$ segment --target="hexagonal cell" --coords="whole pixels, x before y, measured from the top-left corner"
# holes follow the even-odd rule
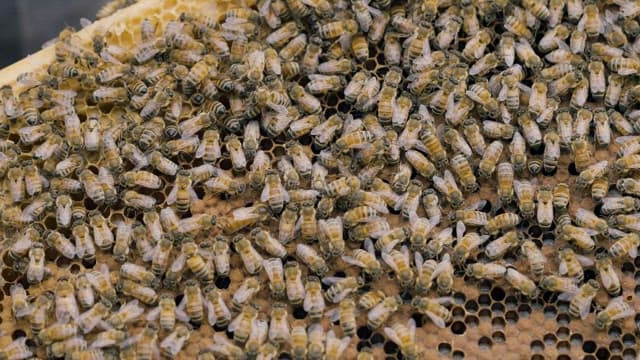
[[[448,343],[440,343],[437,348],[439,353],[446,356],[450,354],[451,354],[452,348],[450,344]]]
[[[596,351],[597,347],[596,343],[594,341],[588,340],[590,341],[584,341],[582,345],[582,348],[585,353],[593,353]]]

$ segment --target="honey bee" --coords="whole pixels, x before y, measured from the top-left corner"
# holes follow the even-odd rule
[[[444,178],[437,176],[433,176],[434,187],[442,194],[444,195],[454,208],[459,208],[462,204],[464,202],[462,193],[459,189],[453,176],[449,170],[445,170],[444,174]]]
[[[31,245],[28,254],[29,260],[26,273],[27,280],[30,284],[34,284],[42,282],[45,278],[51,275],[51,270],[45,266],[45,259],[44,246],[41,242],[36,242]]]
[[[384,261],[396,274],[402,287],[408,287],[412,285],[415,279],[415,275],[410,265],[411,262],[409,258],[409,251],[407,247],[403,245],[401,251],[393,249],[389,251],[382,251],[382,257]]]
[[[617,296],[621,293],[620,280],[613,266],[611,257],[606,255],[596,256],[596,268],[598,271],[600,280],[608,294],[612,296]]]
[[[106,319],[107,323],[117,329],[122,329],[128,324],[132,322],[142,315],[145,309],[140,305],[138,300],[134,299],[121,306],[119,310],[115,312]]]
[[[17,283],[10,286],[11,304],[11,308],[13,315],[15,319],[19,319],[23,318],[32,313],[33,309],[27,297],[27,292],[21,284]]]
[[[456,154],[451,160],[451,166],[454,172],[457,175],[464,190],[470,192],[475,192],[479,187],[477,183],[476,178],[466,157],[461,154]],[[445,175],[446,178],[446,172]]]
[[[261,345],[266,342],[269,329],[269,326],[266,321],[255,318],[251,325],[251,330],[245,346],[246,351],[249,356],[254,357],[259,353]]]
[[[288,316],[286,304],[277,302],[272,305],[270,324],[268,335],[270,341],[276,344],[280,344],[286,341],[288,342],[291,340],[290,327],[287,318]]]
[[[457,263],[461,263],[465,261],[479,246],[488,240],[489,237],[485,235],[481,236],[474,232],[470,232],[463,235],[465,227],[461,221],[458,221],[456,229],[459,238],[458,244],[454,247],[453,252],[453,260]]]
[[[76,247],[76,255],[83,260],[90,262],[94,262],[96,258],[96,249],[94,245],[93,237],[91,235],[89,228],[86,224],[77,222],[73,226],[71,233],[73,237]]]
[[[596,318],[595,325],[597,329],[603,329],[607,328],[612,325],[614,321],[625,318],[633,316],[636,314],[636,311],[632,305],[621,296],[619,296],[610,300],[605,309],[601,311],[596,314]]]
[[[534,298],[538,296],[539,290],[534,282],[530,279],[524,275],[509,266],[505,274],[505,279],[510,285],[523,294],[530,298]]]
[[[262,264],[263,260],[262,256],[258,253],[248,239],[242,235],[238,235],[233,239],[237,252],[239,253],[242,260],[245,268],[249,274],[254,274],[262,269]]]
[[[26,359],[31,357],[34,355],[27,344],[26,345],[27,337],[22,336],[16,339],[11,342],[3,347],[0,351],[0,357],[7,359]]]
[[[167,336],[159,345],[161,352],[163,356],[169,358],[173,358],[179,354],[184,347],[186,343],[189,339],[191,334],[191,329],[187,326],[180,324],[178,324],[174,331]]]
[[[207,286],[204,290],[205,299],[204,304],[207,309],[208,317],[208,321],[211,326],[217,325],[218,326],[227,326],[231,318],[231,313],[226,304],[222,298],[220,291],[216,288],[212,286]]]
[[[109,279],[109,273],[108,268],[105,263],[100,266],[100,271],[96,270],[91,271],[86,274],[88,280],[91,284],[99,296],[106,301],[112,304],[116,304],[118,301],[118,297],[116,291],[114,287],[111,283]]]
[[[241,359],[246,356],[244,350],[229,340],[224,336],[216,333],[213,337],[214,345],[205,350],[200,352],[198,359],[203,359],[216,358],[213,356],[219,356],[221,355],[231,357],[235,357]]]
[[[190,279],[185,282],[184,293],[184,297],[182,301],[178,306],[178,309],[184,309],[184,311],[189,318],[191,322],[198,324],[202,323],[203,317],[204,317],[203,300],[202,292],[196,280]]]
[[[62,234],[54,230],[55,231],[48,231],[43,234],[46,243],[50,246],[56,249],[60,254],[69,259],[73,259],[77,254],[76,249],[73,243],[67,238]]]
[[[53,307],[54,303],[54,294],[50,292],[45,292],[37,297],[32,305],[33,306],[33,310],[30,315],[30,323],[33,334],[37,336],[41,330],[47,326],[47,322],[50,312]]]
[[[96,303],[92,308],[81,314],[77,321],[79,326],[84,333],[88,333],[92,331],[99,323],[105,317],[110,313],[111,304],[107,302],[101,301]]]
[[[24,200],[26,190],[24,180],[25,180],[24,171],[21,167],[12,167],[6,172],[7,185],[9,192],[11,198],[14,203],[18,203]]]
[[[532,183],[526,180],[514,180],[514,188],[518,202],[518,207],[521,213],[524,218],[533,218],[535,210],[534,195],[535,190]]]
[[[583,208],[578,208],[574,215],[574,220],[577,225],[580,226],[586,227],[595,231],[598,233],[603,234],[607,231],[608,228],[607,221],[599,218],[591,211]]]
[[[640,237],[635,233],[631,233],[624,236],[613,243],[609,248],[609,254],[613,257],[617,258],[622,257],[627,254],[632,258],[636,258],[638,253],[638,247],[640,243]]]
[[[345,243],[343,237],[343,228],[342,219],[339,217],[318,221],[318,237],[320,245],[320,248],[325,258],[340,256],[344,253],[345,247]]]
[[[560,155],[560,139],[557,133],[553,131],[550,131],[545,134],[544,139],[544,147],[543,164],[545,172],[552,172],[556,170],[558,162]]]
[[[574,278],[581,282],[584,277],[584,273],[583,266],[591,266],[595,263],[591,259],[581,255],[576,254],[571,248],[565,248],[558,251],[558,257],[560,262],[559,269],[559,274],[564,275]]]

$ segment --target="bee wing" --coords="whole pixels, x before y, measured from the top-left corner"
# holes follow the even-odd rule
[[[590,299],[580,302],[578,302],[580,319],[584,320],[588,316],[591,305],[591,298],[588,298]]]
[[[409,265],[411,261],[410,257],[410,253],[409,248],[405,245],[403,246],[402,246],[400,250],[401,252],[404,256],[408,264],[409,262]]]
[[[434,187],[441,193],[446,194],[447,192],[447,186],[446,181],[442,178],[436,175],[434,175],[432,179],[433,181]]]
[[[178,186],[174,186],[170,192],[167,197],[167,204],[170,205],[176,202],[177,194],[178,190]]]
[[[325,312],[325,316],[329,318],[332,322],[335,322],[339,320],[340,315],[340,311],[339,307],[335,307]],[[306,304],[306,297],[305,299],[305,306]],[[311,307],[308,308],[311,309]],[[306,308],[305,311],[307,311]]]
[[[627,142],[628,141],[633,141],[637,140],[639,136],[635,135],[630,135],[626,136],[622,136],[616,137],[615,142],[618,144],[623,144]]]
[[[134,345],[135,344],[142,338],[142,333],[140,333],[133,336],[129,337],[123,341],[119,344],[120,348],[127,348]]]
[[[385,327],[384,330],[385,335],[392,341],[397,344],[401,344],[402,342],[397,333],[394,329],[389,327]]]
[[[208,142],[204,140],[200,142],[196,151],[195,156],[197,158],[202,158],[204,155],[206,151],[206,147],[208,144]]]
[[[384,315],[385,309],[385,304],[384,299],[383,301],[374,306],[368,313],[367,316],[368,319],[375,319],[379,318]]]
[[[371,239],[367,238],[364,242],[364,247],[367,252],[372,255],[375,256],[375,248],[373,243]]]
[[[214,305],[208,300],[204,300],[203,302],[205,309],[206,307],[207,315],[207,319],[209,323],[210,326],[215,326],[215,325],[217,321],[217,317],[215,313]],[[179,311],[186,316],[186,322],[188,322],[189,318],[187,314],[181,310]],[[176,309],[176,318],[178,318],[178,312],[177,314],[178,309]]]
[[[498,101],[504,101],[507,99],[507,95],[508,87],[503,85],[498,95]]]
[[[343,255],[342,258],[343,261],[348,264],[363,268],[366,267],[366,264],[350,256]]]
[[[460,242],[466,230],[466,227],[463,221],[459,220],[456,224],[456,235],[458,242]]]
[[[438,263],[431,276],[431,280],[433,280],[437,278],[439,274],[443,272],[448,270],[452,265],[451,264],[450,258],[448,253],[443,256],[443,257],[440,263]]]
[[[581,255],[576,255],[576,257],[578,261],[582,266],[589,267],[593,266],[595,263],[591,258]]]
[[[183,310],[179,309],[176,307],[174,310],[175,315],[178,320],[186,323],[190,321],[190,319],[189,317]]]
[[[158,306],[153,309],[147,314],[146,319],[148,321],[154,321],[158,319],[160,312],[160,307]]]
[[[638,256],[638,248],[634,246],[628,252],[629,256],[633,258],[639,257]]]
[[[577,293],[577,286],[575,290],[576,291],[565,291],[558,295],[558,300],[563,301],[569,301],[574,298]]]
[[[438,304],[445,305],[451,304],[454,303],[454,298],[449,296],[450,297],[440,297],[435,299],[435,300]]]
[[[342,277],[338,277],[332,276],[334,277],[323,277],[321,280],[323,284],[328,285],[330,286],[335,284],[340,281],[346,279]]]
[[[395,271],[397,271],[397,268],[393,258],[387,251],[386,249],[383,249],[381,255],[385,263]]]
[[[561,260],[559,264],[559,270],[558,268],[559,274],[563,275],[567,274],[568,270],[567,262],[565,260]]]
[[[423,255],[422,257],[421,253],[416,251],[414,254],[414,260],[416,268],[419,274],[422,270],[422,269],[424,262]]]
[[[434,313],[430,311],[426,311],[425,313],[436,326],[440,328],[445,328],[446,326],[444,319],[438,316]]]

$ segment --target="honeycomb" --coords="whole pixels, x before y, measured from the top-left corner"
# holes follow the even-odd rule
[[[499,354],[506,359],[572,359],[633,359],[637,357],[636,333],[640,315],[628,317],[603,330],[594,328],[596,313],[606,307],[612,297],[600,288],[586,318],[578,319],[569,315],[569,302],[560,300],[557,293],[542,290],[533,300],[521,294],[504,280],[477,280],[466,276],[464,266],[455,265],[452,304],[447,307],[452,316],[445,328],[439,328],[425,315],[418,313],[410,304],[414,293],[400,287],[395,273],[383,263],[385,272],[378,280],[365,276],[367,283],[357,291],[360,296],[369,290],[381,290],[388,296],[399,294],[404,302],[379,329],[368,328],[365,314],[358,315],[355,333],[342,356],[350,360],[367,348],[375,359],[403,359],[401,350],[383,331],[383,327],[413,319],[416,324],[416,342],[423,358],[483,359]],[[107,264],[114,286],[118,281],[121,263],[115,260],[112,251],[96,250],[95,261],[69,259],[47,245],[45,251],[46,264],[52,274],[37,284],[29,283],[19,263],[9,254],[9,248],[20,234],[20,229],[3,224],[0,308],[0,328],[5,334],[0,340],[0,349],[16,339],[26,337],[28,345],[38,358],[49,357],[47,347],[39,343],[27,319],[15,319],[12,310],[11,286],[19,283],[25,288],[31,302],[47,292],[54,292],[59,279],[76,277],[97,268],[95,264]],[[94,34],[102,34],[107,42],[128,49],[141,42],[140,25],[147,18],[160,29],[179,18],[181,13],[203,13],[221,20],[227,8],[256,7],[253,2],[221,2],[197,0],[139,1],[75,33],[79,40],[89,47]],[[249,189],[239,196],[214,195],[200,183],[193,187],[197,197],[183,218],[209,214],[218,219],[218,224],[194,239],[199,245],[223,233],[220,223],[234,209],[253,206],[261,192]],[[595,210],[598,206],[589,193],[576,190],[577,171],[571,154],[563,149],[555,172],[525,173],[520,178],[537,179],[537,187],[565,182],[572,191],[568,214],[574,214],[580,208]],[[557,240],[556,224],[543,230],[533,218],[519,223],[517,229],[540,248],[546,257],[545,274],[551,274],[559,267],[557,251],[566,246],[566,241]],[[70,194],[74,206],[87,212],[98,211],[108,220],[114,233],[119,221],[143,221],[144,211],[117,201],[111,206],[99,206],[83,192]],[[622,296],[635,309],[640,309],[640,257],[632,258],[626,256],[613,259],[613,263],[621,282]],[[234,334],[223,327],[210,326],[205,319],[201,327],[196,324],[186,345],[175,358],[192,359],[212,345],[214,333],[232,339]],[[80,92],[74,106],[82,122],[97,111],[104,127],[116,125],[126,111],[122,105],[94,104],[89,94]],[[44,71],[55,59],[54,47],[50,47],[0,71],[0,83],[18,87],[15,76],[26,71]],[[231,307],[231,299],[247,278],[242,259],[232,244],[229,275],[215,277],[214,285],[222,291],[224,301]],[[496,191],[496,179],[479,179],[479,191],[465,194],[465,206],[484,199],[488,202],[481,210],[493,216],[506,211],[518,211],[515,203],[501,207]],[[391,67],[386,62],[383,42],[368,45],[368,58],[357,61],[354,72],[364,70],[383,82]],[[327,119],[336,114],[358,118],[366,114],[354,108],[341,91],[319,96],[323,106],[323,116]],[[289,139],[286,135],[266,136],[263,131],[258,147],[275,160],[287,155]],[[263,285],[259,294],[251,300],[260,308],[259,319],[268,320],[272,313],[274,300],[270,295],[267,276],[262,271],[258,276]],[[161,174],[162,186],[158,189],[138,189],[141,194],[152,196],[158,208],[166,207],[176,179]],[[329,276],[362,276],[359,269],[338,258],[329,260]],[[300,305],[287,304],[289,325],[312,324],[309,316]],[[528,275],[528,265],[521,253],[511,250],[500,261]],[[17,132],[24,123],[11,123],[8,139],[19,145],[22,156],[28,157],[36,146],[21,142]],[[105,158],[101,153],[82,151],[85,169],[97,174]],[[57,230],[71,239],[70,228],[59,228],[53,211],[48,211],[37,224],[45,230]],[[593,158],[597,161],[608,160],[611,165],[617,160],[617,144],[613,141],[607,148],[596,148]],[[188,153],[171,157],[183,169],[194,169],[204,162]],[[232,174],[234,166],[229,150],[229,142],[225,142],[221,156],[214,165]],[[198,114],[199,104],[191,97],[185,100],[180,119],[190,119]],[[317,160],[319,150],[311,145],[315,138],[307,134],[298,139],[306,154]],[[149,322],[142,315],[127,328],[129,338],[141,334]],[[324,331],[334,330],[339,337],[344,333],[339,323],[324,317],[321,322]],[[596,250],[584,255],[593,257],[609,248],[612,241],[603,236],[597,240]],[[443,220],[432,232],[456,225],[448,217],[451,207],[447,204],[443,209]],[[408,225],[396,211],[385,216],[392,227]],[[158,289],[158,295],[170,291],[178,304],[183,298],[183,291],[168,288]],[[287,260],[296,260],[296,240],[286,244]],[[284,345],[278,350],[277,359],[292,359],[291,347]],[[488,21],[497,35],[506,32],[503,20]],[[458,5],[454,2],[438,1],[438,12],[442,14]],[[596,267],[585,267],[584,280],[599,279]],[[102,355],[106,358],[125,357],[116,347],[106,349]],[[274,234],[278,232],[277,218],[260,224]],[[528,149],[529,163],[543,158],[541,150]],[[148,267],[132,246],[129,261]],[[468,263],[489,261],[481,250],[469,258]],[[397,169],[390,165],[378,175],[388,181]],[[618,177],[612,170],[607,178],[610,190],[615,190]],[[287,79],[305,86],[310,80],[298,74]],[[421,180],[424,189],[432,187],[432,182],[414,173],[412,178]],[[347,241],[347,252],[360,247],[359,242]],[[257,38],[263,40],[271,31],[263,26]],[[590,98],[584,108],[602,106],[595,100]],[[90,343],[96,338],[96,332],[91,332],[83,336]],[[432,93],[416,100],[428,105]],[[536,76],[532,75],[521,82],[530,86]],[[443,116],[433,115],[437,125],[444,123]],[[480,13],[484,3],[471,1]],[[170,333],[161,329],[158,343]],[[336,204],[336,213],[343,213],[345,205]],[[133,164],[125,161],[124,172],[133,169]],[[301,264],[304,280],[311,272]],[[495,36],[491,49],[496,49],[500,36]],[[338,174],[330,173],[328,181],[339,178]],[[241,181],[243,174],[234,174],[234,181]],[[184,279],[195,278],[194,274],[185,272]],[[2,196],[8,198],[9,192],[6,185]],[[503,161],[509,160],[505,146]],[[437,297],[433,288],[428,296]],[[327,301],[327,309],[336,307]],[[145,313],[154,306],[145,306]],[[48,320],[56,321],[51,313]],[[425,211],[419,206],[419,215]],[[77,86],[71,81],[69,87]]]

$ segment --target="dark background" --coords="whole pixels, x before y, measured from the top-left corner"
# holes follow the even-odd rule
[[[41,49],[42,44],[57,35],[63,27],[69,25],[79,30],[79,20],[82,16],[94,21],[97,10],[109,0],[0,0],[0,69],[24,57]]]

